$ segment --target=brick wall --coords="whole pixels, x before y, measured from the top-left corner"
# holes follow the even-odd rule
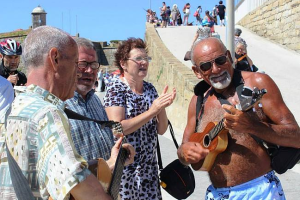
[[[255,10],[251,12],[238,22],[238,24],[249,29],[254,32],[258,35],[271,40],[272,41],[282,45],[285,47],[300,53],[300,0],[270,0]]]

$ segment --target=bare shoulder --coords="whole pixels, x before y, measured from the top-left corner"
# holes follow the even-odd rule
[[[245,85],[249,87],[256,87],[260,89],[264,88],[267,89],[278,90],[278,88],[276,84],[272,78],[268,75],[263,73],[255,72],[251,72],[243,71],[242,74],[242,76],[245,82]]]
[[[192,99],[190,101],[188,111],[188,120],[193,117],[194,118],[196,114],[196,109],[197,97],[199,96],[193,95]]]
[[[192,105],[196,105],[197,97],[199,96],[194,95],[193,96],[190,102],[190,107]]]
[[[189,138],[192,133],[194,133],[195,128],[196,124],[196,107],[197,97],[198,96],[194,95],[191,100],[189,106],[188,110],[187,123],[185,128],[182,142],[184,143],[189,141]]]

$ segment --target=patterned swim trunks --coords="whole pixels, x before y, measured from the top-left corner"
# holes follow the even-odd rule
[[[215,188],[211,185],[207,188],[206,195],[206,200],[263,200],[285,200],[285,196],[280,182],[276,175],[271,171],[266,174],[262,176],[242,184],[236,186],[224,188]]]

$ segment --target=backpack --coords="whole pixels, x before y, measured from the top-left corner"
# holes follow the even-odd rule
[[[273,170],[279,174],[283,174],[284,173],[289,169],[291,169],[299,162],[300,158],[300,149],[289,147],[280,146],[272,144],[268,144],[259,138],[252,136],[257,142],[265,146],[266,147],[268,152],[271,159],[271,166]],[[196,121],[195,132],[197,132],[196,127],[197,129],[199,121],[198,118],[199,114],[203,103],[204,93],[211,87],[203,80],[196,85],[194,89],[194,93],[197,97],[196,110]],[[244,85],[245,84],[241,83],[238,87],[237,84],[238,80],[236,79],[242,78],[240,73],[242,72],[235,70],[234,75],[233,81],[236,86],[239,99],[241,98],[240,96],[242,91],[241,91]],[[237,88],[240,86],[241,90]]]
[[[193,16],[196,17],[200,14],[196,11],[195,12]]]

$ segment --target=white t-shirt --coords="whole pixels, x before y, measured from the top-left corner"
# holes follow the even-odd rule
[[[188,8],[186,8],[185,13],[186,14],[188,15],[190,13],[190,9]]]
[[[14,91],[12,85],[8,80],[1,76],[0,77],[0,123],[4,123],[5,117],[5,113],[10,114],[6,112],[9,110],[10,106],[14,99]]]

